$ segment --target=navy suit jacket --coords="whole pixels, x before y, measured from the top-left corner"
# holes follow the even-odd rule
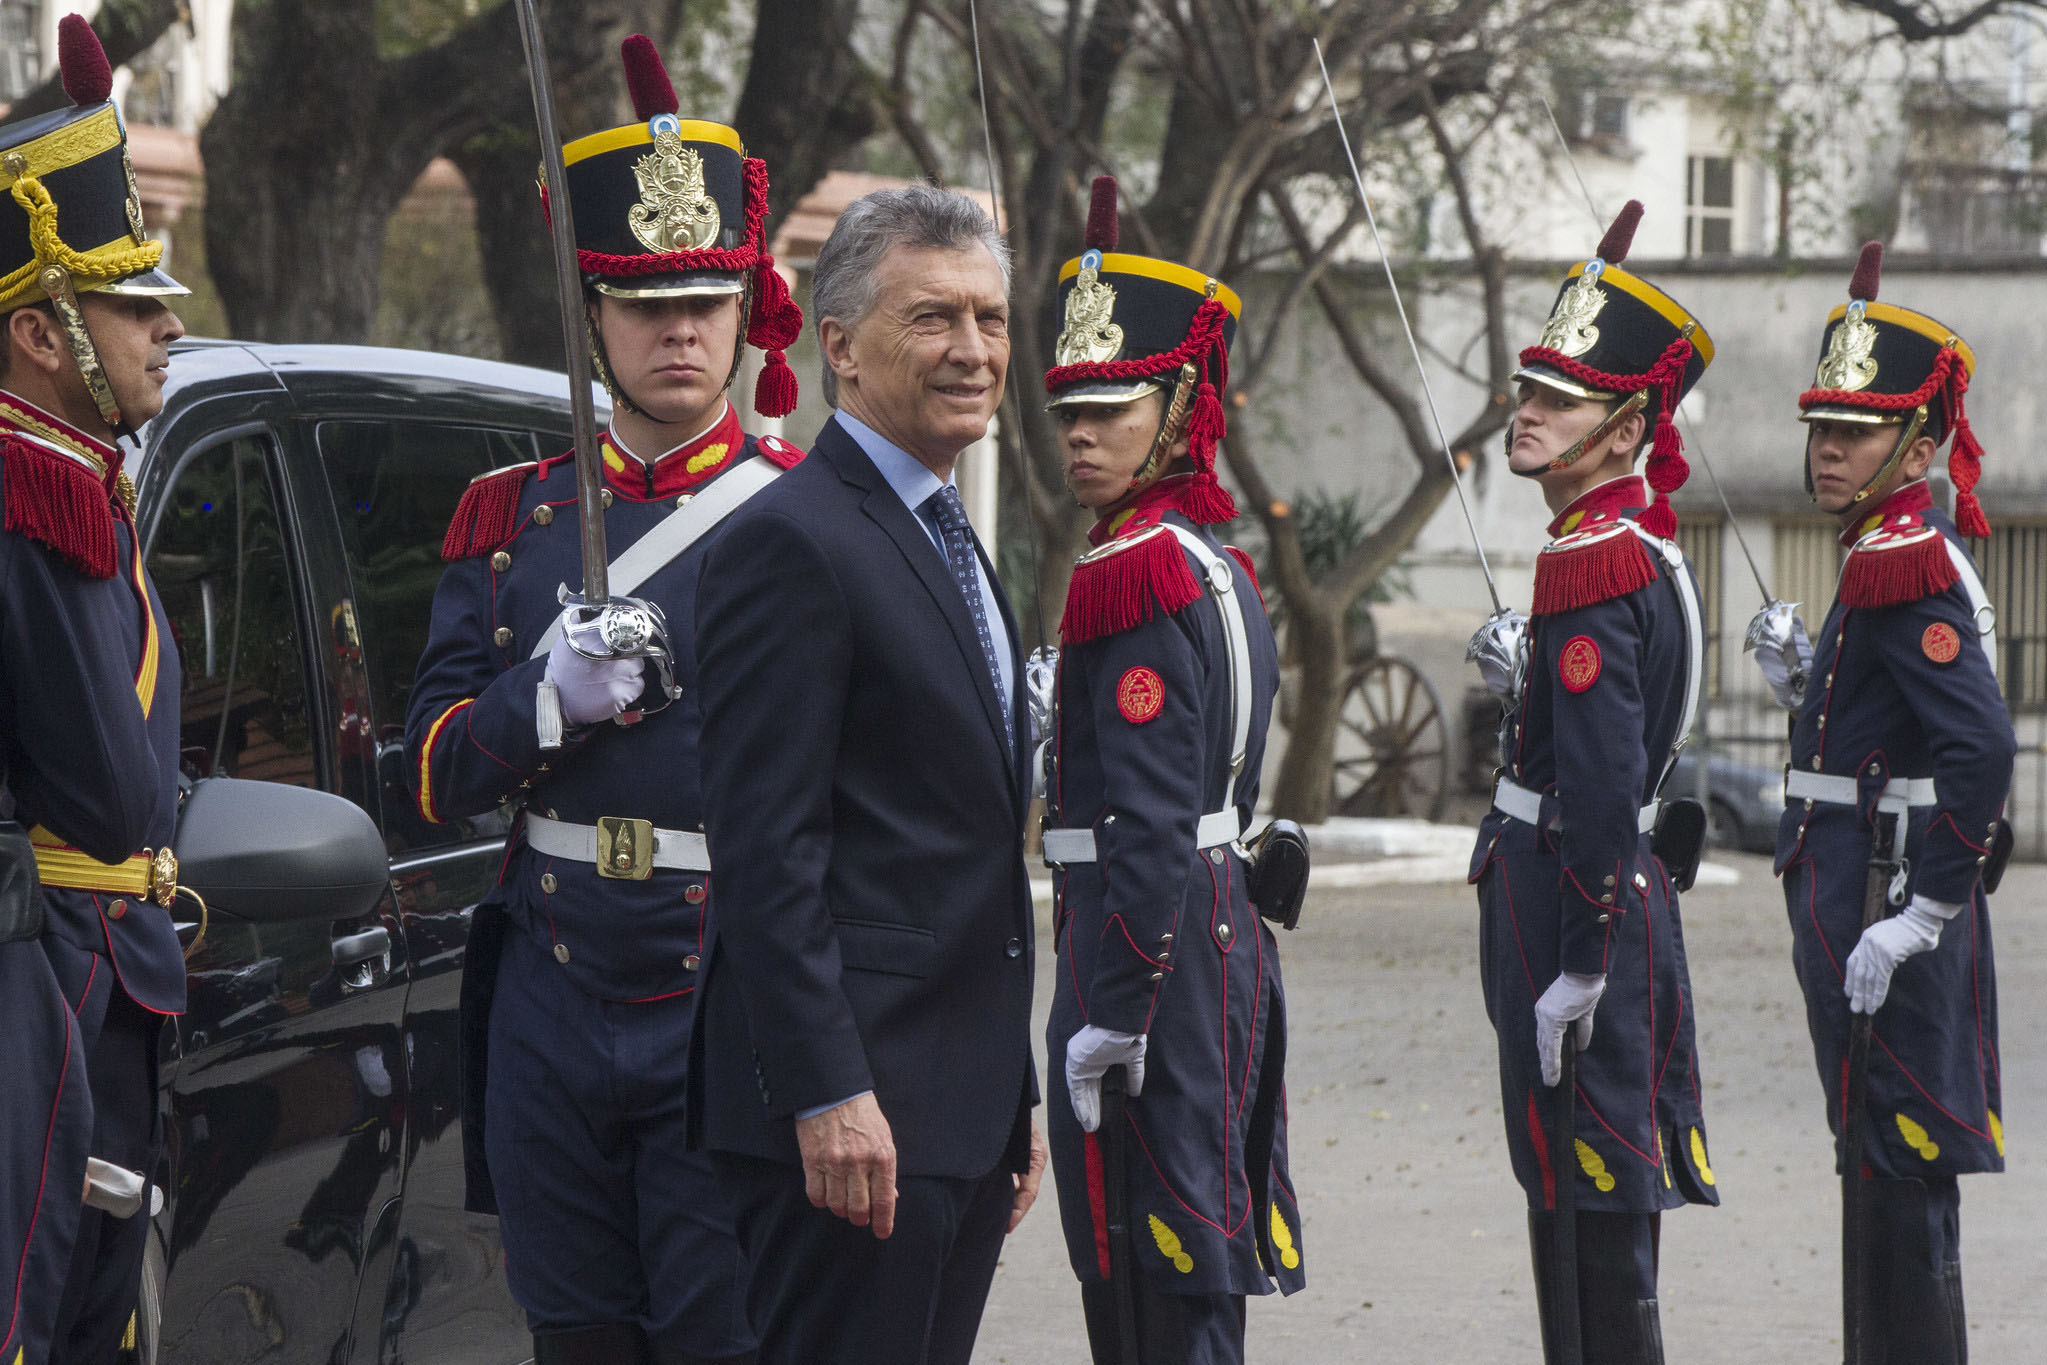
[[[1027,795],[1021,744],[1011,745],[969,610],[936,545],[859,446],[836,422],[826,424],[808,458],[733,516],[710,549],[698,591],[697,639],[703,724],[701,766],[715,891],[689,1072],[691,1128],[704,1148],[795,1162],[794,1115],[872,1089],[890,1125],[902,1175],[978,1178],[999,1165],[1023,1169],[1036,1086],[1029,1036],[1033,964],[1032,908],[1021,843]],[[1029,732],[1019,685],[1012,718],[1016,735]],[[1005,600],[1001,601],[1010,640],[1019,636]]]

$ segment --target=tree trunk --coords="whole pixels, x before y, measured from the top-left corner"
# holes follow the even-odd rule
[[[435,155],[531,107],[513,6],[501,3],[433,46],[396,58],[379,52],[375,0],[241,0],[235,14],[233,81],[200,137],[206,172],[206,233],[209,264],[233,333],[254,340],[361,342],[369,338],[376,312],[388,216]],[[609,4],[557,2],[542,8],[556,78],[571,81],[598,60]]]
[[[749,66],[734,120],[750,155],[764,159],[770,174],[770,235],[797,201],[852,149],[876,131],[882,122],[866,74],[850,38],[858,0],[760,0]]]
[[[1333,772],[1333,750],[1342,703],[1346,652],[1342,617],[1346,605],[1319,591],[1286,600],[1288,644],[1300,673],[1299,690],[1272,804],[1274,815],[1307,824],[1323,822],[1330,813]]]

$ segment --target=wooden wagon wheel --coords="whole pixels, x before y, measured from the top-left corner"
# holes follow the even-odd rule
[[[1405,659],[1382,655],[1353,671],[1342,704],[1334,748],[1332,810],[1344,816],[1400,817],[1440,820],[1449,791],[1451,763],[1449,731],[1438,693],[1425,676]]]

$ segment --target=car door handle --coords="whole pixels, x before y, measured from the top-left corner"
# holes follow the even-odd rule
[[[390,935],[387,927],[379,925],[362,931],[338,937],[332,941],[333,962],[337,966],[344,967],[386,955],[390,949]]]

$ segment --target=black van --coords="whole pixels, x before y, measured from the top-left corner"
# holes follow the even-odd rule
[[[404,777],[403,722],[439,576],[441,536],[464,485],[484,470],[559,453],[570,444],[566,379],[558,374],[446,356],[383,349],[193,342],[175,347],[164,409],[129,446],[146,554],[183,657],[182,771],[196,785],[179,830],[180,850],[262,843],[272,821],[262,803],[206,801],[205,792],[250,792],[218,777],[318,789],[359,806],[380,832],[389,880],[340,909],[333,896],[285,885],[215,903],[204,939],[189,961],[190,1008],[166,1038],[163,1068],[166,1150],[134,1353],[140,1363],[524,1362],[531,1340],[507,1290],[495,1220],[462,1211],[456,1007],[469,913],[496,874],[507,826],[503,813],[437,825],[419,817]],[[299,864],[273,854],[252,864],[275,879]]]

